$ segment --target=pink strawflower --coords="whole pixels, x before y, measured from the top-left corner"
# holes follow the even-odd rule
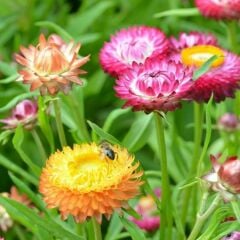
[[[170,45],[173,51],[180,52],[181,52],[182,49],[195,46],[198,45],[213,45],[218,46],[218,43],[217,38],[213,35],[209,33],[192,32],[188,33],[182,32],[181,34],[180,32],[178,39],[174,37],[170,37]]]
[[[216,39],[208,34],[197,34],[195,38],[191,33],[188,35],[183,33],[178,40],[178,45],[176,39],[171,40],[173,46],[175,46],[175,52],[179,52],[179,55],[175,53],[172,55],[172,59],[177,62],[184,62],[185,65],[195,67],[195,69],[200,66],[195,66],[195,62],[198,61],[202,61],[202,64],[212,56],[217,54],[219,57],[215,65],[211,67],[211,69],[196,80],[195,80],[193,85],[189,92],[189,98],[190,98],[198,102],[207,102],[210,98],[212,94],[216,102],[219,102],[223,100],[227,97],[234,97],[235,90],[239,89],[240,73],[240,57],[237,55],[228,51],[216,47],[217,43]],[[182,60],[184,56],[184,59],[189,58],[187,62]],[[219,52],[222,54],[218,55]]]
[[[160,225],[160,220],[159,216],[156,215],[157,211],[157,207],[152,196],[148,195],[147,196],[141,197],[135,208],[136,212],[140,214],[141,215],[141,219],[136,219],[132,217],[130,217],[130,220],[136,224],[140,228],[150,232],[158,229]],[[160,195],[155,195],[158,197],[160,197]]]
[[[221,239],[224,240],[240,240],[240,232],[238,231],[234,231],[236,232],[233,232],[229,234],[223,238]]]
[[[214,191],[220,192],[223,197],[225,201],[231,200],[236,195],[240,194],[240,160],[235,156],[229,157],[221,164],[218,162],[219,156],[216,157],[212,155],[210,157],[212,164],[212,171],[204,176],[203,175],[203,179],[209,182],[211,187]]]
[[[195,0],[195,3],[197,7],[203,16],[208,17],[206,18],[211,18],[219,20],[222,19],[239,19],[240,17],[240,1],[238,0]]]
[[[142,110],[146,112],[150,112],[155,110],[164,111],[162,112],[172,111],[181,106],[180,100],[184,99],[187,91],[189,90],[193,83],[192,76],[192,72],[190,68],[184,66],[180,63],[176,63],[173,61],[168,61],[167,59],[159,60],[154,60],[148,59],[144,65],[133,64],[131,69],[126,70],[124,74],[119,76],[119,77],[116,81],[115,89],[118,96],[122,99],[126,100],[124,107],[133,107],[133,109],[137,111]]]
[[[131,68],[132,64],[135,63],[140,64],[145,62],[147,58],[152,58],[161,57],[165,56],[169,46],[169,43],[164,33],[159,29],[151,27],[143,26],[134,26],[127,29],[123,29],[118,32],[112,36],[110,42],[106,42],[100,52],[100,62],[104,70],[113,76],[117,76],[125,70],[130,67]]]
[[[218,127],[221,131],[222,130],[229,132],[233,132],[239,129],[240,125],[240,120],[237,115],[236,115],[232,113],[226,113],[220,117],[218,121]]]
[[[37,118],[38,107],[36,102],[34,101],[27,100],[23,100],[15,106],[15,107],[12,111],[12,113],[10,117],[0,120],[1,123],[7,124],[3,127],[6,129],[13,129],[17,127],[17,126],[21,124],[26,129],[32,129],[34,126],[36,122]]]
[[[86,72],[79,68],[83,65],[89,60],[89,56],[81,58],[78,58],[78,52],[80,48],[80,43],[76,44],[72,41],[69,43],[64,42],[60,37],[56,35],[51,35],[47,40],[42,33],[39,38],[39,44],[35,47],[31,45],[27,48],[21,46],[20,49],[21,53],[15,55],[15,60],[25,68],[19,71],[20,76],[19,80],[21,80],[26,84],[30,84],[30,90],[33,91],[39,88],[41,94],[49,94],[53,95],[60,91],[67,93],[70,89],[73,83],[80,84],[81,86],[82,82],[78,75],[86,73]]]

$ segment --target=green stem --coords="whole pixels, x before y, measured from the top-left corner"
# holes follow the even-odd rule
[[[238,222],[240,222],[240,209],[237,201],[231,201],[231,204],[236,217]]]
[[[41,154],[42,162],[43,164],[47,159],[47,155],[41,140],[36,130],[34,128],[31,132],[35,142],[40,153]]]
[[[95,218],[92,218],[92,222],[94,231],[94,240],[102,240],[101,227],[101,225],[97,222]]]
[[[59,103],[57,99],[53,101],[54,110],[55,112],[55,116],[57,128],[58,133],[60,141],[62,147],[67,145],[63,126],[61,119],[61,113]]]
[[[197,219],[194,226],[192,231],[190,235],[187,240],[195,240],[197,237],[202,228],[202,227],[211,214],[215,211],[218,206],[220,202],[221,198],[219,194],[216,196],[214,200],[209,207],[205,212],[204,214],[203,212],[203,208],[205,207],[207,195],[205,194],[204,193],[203,198],[204,198],[201,205],[199,213],[197,215]]]
[[[161,240],[167,239],[171,239],[172,222],[171,201],[171,197],[169,180],[167,162],[166,146],[165,142],[164,129],[164,125],[162,119],[162,118],[158,112],[154,113],[156,129],[157,137],[157,141],[159,146],[160,154],[160,162],[162,178],[162,196],[161,207],[160,216],[161,220],[160,237]]]
[[[236,21],[230,21],[228,24],[227,31],[228,41],[231,52],[232,51],[236,53],[237,53],[238,46],[237,39],[237,34]]]
[[[190,169],[189,175],[187,179],[190,180],[196,175],[198,164],[199,158],[200,156],[201,144],[203,129],[203,117],[204,113],[203,109],[203,105],[196,103],[194,103],[194,122],[195,120],[194,129],[194,146],[192,162]],[[182,223],[185,224],[188,211],[190,198],[191,198],[192,186],[189,186],[184,193],[182,204]]]

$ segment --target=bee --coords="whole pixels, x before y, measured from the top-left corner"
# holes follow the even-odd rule
[[[99,145],[101,152],[101,154],[105,157],[110,160],[115,160],[116,156],[116,151],[115,153],[111,146],[111,144],[106,141],[102,141]]]

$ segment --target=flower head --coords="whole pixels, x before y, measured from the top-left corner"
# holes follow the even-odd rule
[[[177,50],[181,56],[176,57],[176,53],[173,59],[177,62],[181,62],[187,66],[191,66],[196,68],[202,65],[211,57],[215,55],[218,57],[213,63],[210,70],[195,80],[189,92],[189,98],[190,98],[198,102],[207,102],[210,98],[212,94],[216,102],[219,102],[223,100],[227,97],[234,97],[235,91],[239,88],[240,74],[240,57],[232,53],[225,50],[219,48],[214,45],[203,44],[203,42],[199,37],[199,42],[195,42],[193,46],[189,47],[189,46],[180,49],[181,43],[180,39],[179,44]],[[188,36],[185,34],[185,42],[187,42]],[[192,39],[191,34],[188,39]],[[202,38],[205,36],[201,34]]]
[[[160,224],[160,220],[159,216],[156,216],[155,214],[157,210],[157,207],[152,196],[148,195],[147,196],[141,197],[138,203],[135,208],[137,212],[141,215],[141,219],[136,219],[132,217],[129,219],[132,221],[142,229],[146,230],[147,231],[153,231],[159,228]],[[158,194],[157,197],[160,197]]]
[[[131,106],[135,110],[142,110],[149,112],[156,110],[165,112],[174,110],[180,106],[180,100],[182,100],[193,83],[192,78],[192,72],[190,68],[184,66],[180,63],[176,63],[173,61],[169,61],[166,59],[160,60],[154,60],[148,59],[144,65],[133,64],[132,69],[125,70],[127,71],[117,79],[115,89],[118,96],[122,99],[126,100],[125,107]]]
[[[230,200],[235,195],[240,193],[240,161],[237,157],[233,156],[234,157],[228,157],[223,164],[218,163],[218,158],[220,157],[216,157],[211,155],[211,160],[213,168],[211,172],[204,176],[203,179],[207,180],[210,184],[213,190],[216,191],[220,192],[223,196],[225,200]]]
[[[19,103],[16,106],[12,111],[12,113],[10,117],[0,120],[2,123],[6,124],[5,129],[13,129],[17,127],[17,126],[21,124],[26,129],[32,129],[34,126],[36,122],[38,109],[37,103],[33,101],[28,100],[24,100]]]
[[[25,83],[31,85],[30,90],[32,91],[38,88],[40,89],[41,94],[46,94],[47,92],[53,95],[60,91],[67,93],[71,87],[72,83],[82,84],[82,82],[77,75],[85,73],[84,71],[79,68],[89,60],[89,56],[78,59],[78,52],[80,48],[80,44],[76,44],[72,41],[68,44],[63,41],[60,37],[56,35],[52,35],[47,39],[41,34],[39,38],[39,44],[35,47],[31,45],[28,49],[22,46],[20,48],[21,54],[16,54],[15,58],[17,62],[25,67],[25,68],[19,71],[20,76],[19,80],[21,80]]]
[[[82,222],[91,217],[95,217],[99,223],[103,215],[110,217],[114,210],[126,206],[129,199],[134,197],[138,192],[138,187],[142,184],[139,178],[143,173],[136,171],[139,165],[138,163],[133,164],[134,159],[126,150],[115,145],[110,148],[115,154],[115,160],[110,159],[102,148],[94,143],[90,144],[74,145],[73,149],[64,146],[63,151],[59,151],[50,156],[42,173],[40,179],[40,185],[39,189],[42,194],[47,205],[50,208],[58,207],[64,220],[71,213],[77,222]]]
[[[195,3],[202,15],[208,18],[219,19],[217,20],[224,19],[239,19],[240,17],[240,4],[239,0],[195,0]]]
[[[240,125],[240,120],[237,115],[236,115],[232,113],[226,113],[220,117],[218,121],[218,127],[221,131],[222,130],[229,132],[233,132],[239,129]]]
[[[164,33],[160,30],[156,28],[143,26],[136,26],[134,27],[130,27],[127,29],[123,29],[111,37],[110,42],[106,42],[103,47],[100,53],[100,62],[104,70],[110,74],[114,76],[118,76],[120,74],[134,63],[140,64],[145,62],[149,58],[164,57],[168,49],[169,44],[167,39]]]
[[[240,232],[236,231],[234,232],[233,232],[224,237],[222,240],[240,240]]]
[[[27,206],[32,207],[33,205],[31,201],[28,197],[27,195],[19,193],[16,187],[14,186],[12,186],[10,190],[9,198],[10,198]]]
[[[5,232],[12,227],[13,223],[13,220],[12,219],[6,210],[3,206],[0,206],[0,230],[4,232]],[[9,197],[8,193],[1,193],[1,195],[5,197]]]

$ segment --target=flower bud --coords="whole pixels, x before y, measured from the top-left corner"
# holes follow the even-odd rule
[[[224,130],[228,132],[232,132],[238,129],[239,129],[240,125],[240,121],[238,117],[234,114],[230,113],[226,113],[220,117],[218,121],[218,127],[220,130]]]

